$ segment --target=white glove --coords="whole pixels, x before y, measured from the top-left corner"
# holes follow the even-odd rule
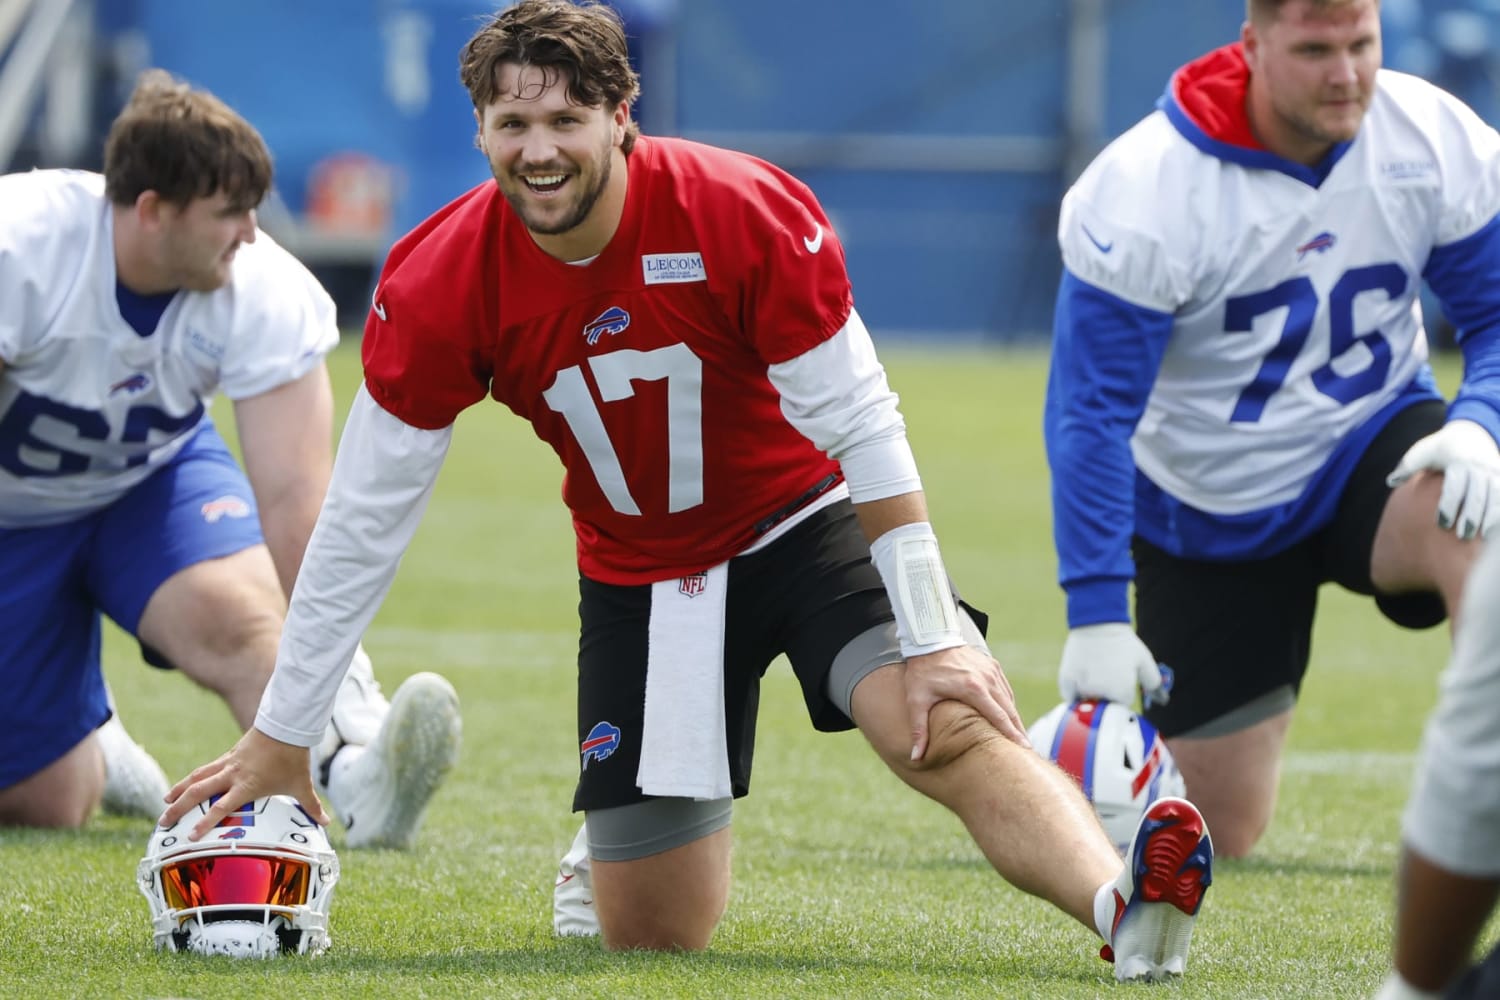
[[[1128,706],[1136,703],[1138,686],[1147,698],[1162,686],[1162,677],[1157,660],[1128,623],[1113,622],[1089,625],[1070,629],[1063,648],[1059,673],[1059,689],[1063,699],[1069,701],[1080,698],[1101,698]],[[1165,701],[1165,691],[1155,700]]]
[[[1444,529],[1451,529],[1463,540],[1488,533],[1500,520],[1500,446],[1483,426],[1465,419],[1453,419],[1438,430],[1414,443],[1387,478],[1387,484],[1394,488],[1424,469],[1441,472],[1443,480],[1437,511],[1437,524]]]

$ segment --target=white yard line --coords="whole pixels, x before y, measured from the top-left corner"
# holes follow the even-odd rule
[[[1354,778],[1410,780],[1415,760],[1415,751],[1348,751],[1332,750],[1310,751],[1288,751],[1283,760],[1283,773],[1294,775],[1339,775]]]

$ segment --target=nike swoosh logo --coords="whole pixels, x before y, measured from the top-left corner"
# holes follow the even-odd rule
[[[555,886],[559,887],[572,880],[575,876],[575,874],[560,875],[555,885]]]
[[[382,321],[386,321],[387,317],[385,309],[379,302],[374,302],[372,305],[373,310]]]
[[[1113,249],[1113,240],[1106,244],[1102,242],[1090,231],[1086,225],[1080,225],[1083,231],[1087,237],[1100,252],[1107,254]]]
[[[811,254],[817,254],[821,248],[824,237],[824,231],[820,225],[815,225],[816,231],[814,238],[803,237],[803,243],[807,250]]]

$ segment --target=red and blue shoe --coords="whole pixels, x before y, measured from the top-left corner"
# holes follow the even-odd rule
[[[1165,797],[1153,802],[1146,810],[1125,856],[1127,865],[1115,884],[1114,895],[1116,907],[1110,942],[1101,949],[1101,957],[1114,963],[1116,980],[1157,980],[1183,975],[1195,920],[1212,879],[1213,845],[1203,817],[1194,805],[1183,798]]]

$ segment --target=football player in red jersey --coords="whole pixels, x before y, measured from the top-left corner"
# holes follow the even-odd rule
[[[526,419],[562,460],[577,542],[581,597],[578,810],[584,810],[599,926],[608,948],[705,948],[722,914],[730,881],[730,803],[748,790],[760,677],[778,654],[787,653],[817,729],[859,729],[903,781],[958,813],[1001,876],[1095,928],[1113,950],[1119,979],[1181,973],[1190,929],[1209,878],[1211,846],[1197,810],[1177,798],[1148,814],[1126,869],[1077,788],[1029,748],[1008,681],[982,641],[983,618],[956,599],[943,565],[896,400],[853,302],[841,244],[811,191],[781,170],[746,155],[684,141],[640,136],[629,115],[638,88],[617,16],[605,5],[525,0],[496,15],[465,46],[460,64],[494,180],[459,197],[397,243],[383,269],[364,336],[365,379],[348,421],[332,484],[293,599],[280,659],[250,736],[176,785],[164,822],[218,792],[199,834],[240,801],[285,791],[317,813],[304,765],[354,641],[376,612],[437,476],[457,414],[489,394]]]

